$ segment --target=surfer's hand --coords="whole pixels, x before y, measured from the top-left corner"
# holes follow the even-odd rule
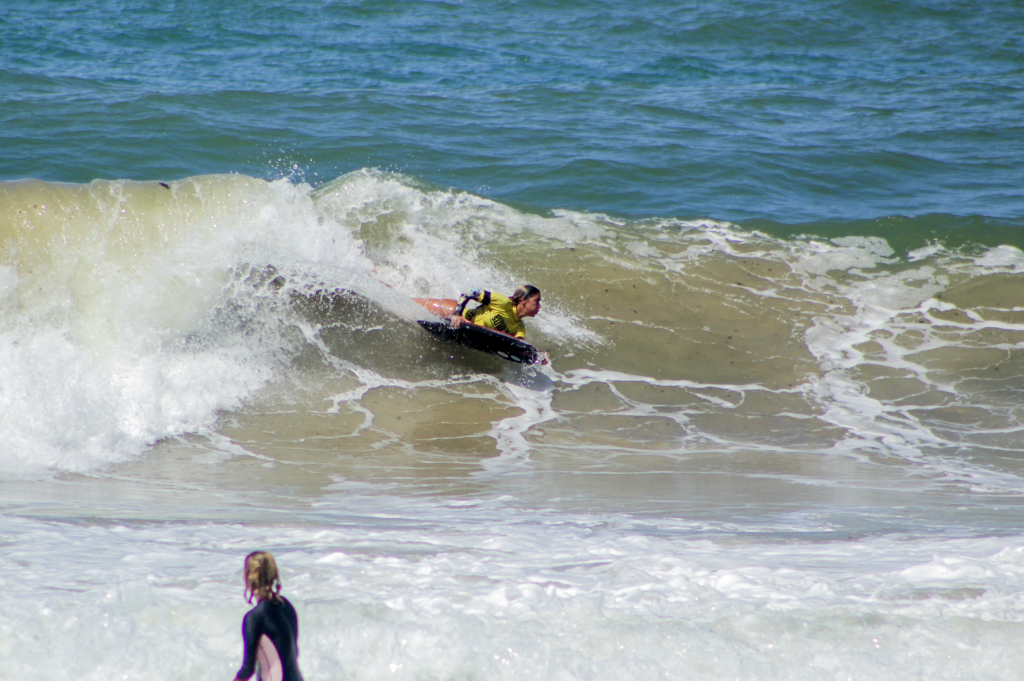
[[[457,315],[453,315],[450,319],[451,326],[456,329],[458,329],[464,320],[463,316]]]
[[[549,355],[546,351],[539,353],[540,357],[540,365],[548,365],[550,360]]]

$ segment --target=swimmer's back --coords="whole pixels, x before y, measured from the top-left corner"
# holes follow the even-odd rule
[[[262,600],[244,616],[242,628],[244,643],[243,665],[235,677],[239,679],[250,679],[256,672],[258,662],[261,681],[303,681],[297,665],[298,648],[297,644],[298,630],[298,619],[295,609],[286,598],[279,596]]]

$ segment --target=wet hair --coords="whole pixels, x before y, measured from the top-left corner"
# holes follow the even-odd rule
[[[255,551],[245,557],[244,573],[247,600],[250,604],[254,596],[259,600],[271,599],[276,600],[281,590],[281,583],[276,564],[272,555],[265,551]]]
[[[541,294],[540,290],[536,287],[528,284],[524,284],[516,289],[510,297],[511,301],[516,304],[520,302]]]

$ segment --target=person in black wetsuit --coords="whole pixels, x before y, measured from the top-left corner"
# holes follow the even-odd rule
[[[254,672],[260,681],[303,681],[297,664],[298,648],[298,623],[296,611],[290,602],[280,595],[281,585],[275,561],[269,552],[257,551],[246,556],[244,571],[247,599],[250,604],[255,596],[259,603],[244,616],[242,627],[244,646],[243,663],[236,675],[235,681],[245,681],[253,677]]]

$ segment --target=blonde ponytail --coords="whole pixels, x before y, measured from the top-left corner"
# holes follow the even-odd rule
[[[268,599],[277,599],[281,590],[281,583],[274,558],[269,552],[261,551],[251,552],[245,559],[244,570],[247,600],[250,604],[254,596],[260,601]]]

